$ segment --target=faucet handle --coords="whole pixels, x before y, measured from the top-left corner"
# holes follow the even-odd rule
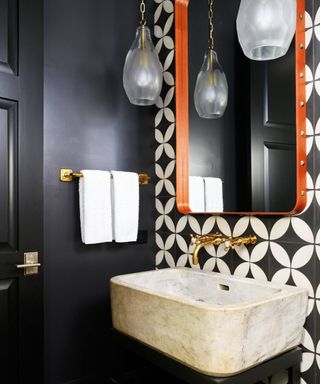
[[[191,244],[196,244],[197,240],[199,239],[199,235],[190,234],[191,242]]]
[[[231,247],[232,249],[232,243],[228,240],[227,239],[224,243],[225,248],[224,249],[225,252],[227,253],[230,249]]]
[[[249,244],[256,244],[257,240],[257,236],[253,235],[249,236],[250,241]]]

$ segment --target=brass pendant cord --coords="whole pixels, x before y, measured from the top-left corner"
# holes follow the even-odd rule
[[[213,0],[208,0],[208,12],[209,30],[209,36],[208,40],[209,46],[209,50],[213,50],[214,49],[214,45],[213,28]]]
[[[146,9],[144,0],[140,0],[140,9],[141,19],[140,24],[141,26],[145,26],[146,25],[145,12]]]
[[[144,0],[140,0],[140,10],[141,18],[140,22],[141,30],[141,48],[144,49],[145,47],[145,25],[146,27],[145,11],[146,9]]]

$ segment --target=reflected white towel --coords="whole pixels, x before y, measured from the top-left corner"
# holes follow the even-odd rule
[[[207,212],[211,212],[216,213],[223,212],[224,205],[223,202],[223,184],[221,179],[219,178],[215,178],[207,177],[209,178],[204,178],[205,192],[205,211]]]
[[[205,212],[204,185],[204,180],[202,177],[198,176],[190,176],[189,179],[189,206],[192,212]]]
[[[83,177],[79,179],[79,198],[80,212],[81,232],[82,242],[86,244],[93,244],[113,241],[112,240],[112,224],[111,201],[110,178],[110,172],[94,170],[82,170]]]
[[[137,240],[139,215],[139,177],[137,173],[115,171],[111,171],[113,177],[112,182],[113,219],[113,237],[116,242],[129,242]]]

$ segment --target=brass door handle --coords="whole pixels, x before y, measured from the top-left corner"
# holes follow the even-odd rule
[[[27,275],[38,274],[38,269],[41,265],[42,264],[38,263],[38,252],[26,252],[28,253],[24,253],[24,264],[18,264],[17,263],[16,268],[20,269],[24,269],[24,275]]]
[[[42,265],[39,263],[28,263],[26,264],[19,264],[15,266],[19,269],[26,268],[40,267]]]

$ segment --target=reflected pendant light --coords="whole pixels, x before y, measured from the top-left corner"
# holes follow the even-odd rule
[[[154,105],[157,99],[160,94],[162,86],[163,72],[162,67],[158,55],[152,42],[149,28],[146,26],[145,13],[145,5],[144,0],[140,0],[140,8],[141,18],[140,25],[137,29],[135,39],[126,57],[123,73],[123,85],[130,102],[135,105],[142,106]]]
[[[217,54],[214,50],[213,27],[213,0],[208,0],[208,4],[209,10],[208,14],[209,24],[209,39],[208,52],[205,53],[203,65],[198,75],[194,95],[194,103],[198,114],[201,118],[214,119],[222,117],[226,109],[228,101],[228,86],[226,77],[219,63]]]
[[[286,54],[289,48],[295,33],[296,25],[296,0],[241,0],[241,2],[237,18],[237,31],[239,41],[245,55],[250,59],[259,61],[276,59]]]

